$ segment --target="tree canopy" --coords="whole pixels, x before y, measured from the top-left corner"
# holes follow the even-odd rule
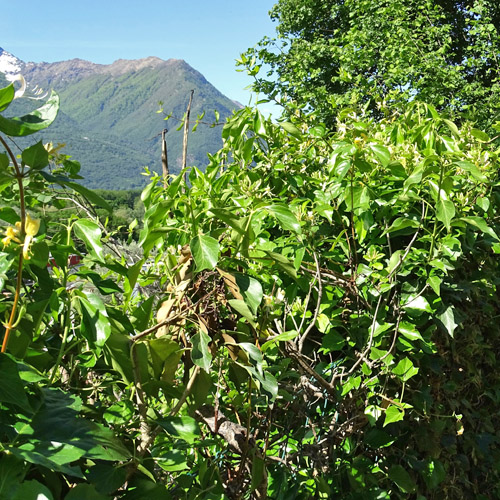
[[[252,56],[256,58],[255,64],[271,68],[268,77],[257,75],[255,89],[286,102],[292,102],[303,109],[315,109],[325,120],[333,120],[339,109],[346,106],[368,104],[374,111],[383,101],[394,104],[416,99],[432,104],[438,109],[457,116],[460,112],[488,127],[497,120],[500,109],[500,6],[495,0],[383,0],[279,0],[271,12],[271,16],[277,23],[277,39],[265,38],[243,57],[243,61],[252,66]]]

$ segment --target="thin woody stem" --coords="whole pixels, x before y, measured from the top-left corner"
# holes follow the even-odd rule
[[[22,275],[24,259],[23,252],[21,252],[19,256],[18,271],[14,300],[9,320],[6,326],[1,351],[2,353],[6,352],[10,335],[16,315],[17,308],[19,300],[22,283]],[[24,237],[26,216],[24,190],[22,179],[23,177],[15,156],[5,140],[0,135],[0,141],[5,148],[12,161],[15,171],[15,176],[18,182],[20,198],[20,207],[21,225],[20,232],[22,237]]]

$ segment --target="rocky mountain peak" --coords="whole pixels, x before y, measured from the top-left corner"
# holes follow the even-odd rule
[[[0,47],[0,72],[4,74],[8,80],[13,80],[15,76],[19,74],[23,68],[23,62],[19,59],[10,53],[6,51]]]

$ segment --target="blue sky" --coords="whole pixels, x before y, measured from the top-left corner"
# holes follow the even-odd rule
[[[269,18],[268,13],[274,4],[274,0],[133,0],[87,0],[83,1],[67,0],[49,0],[44,2],[29,0],[4,2],[2,9],[0,46],[24,61],[52,62],[75,58],[79,58],[106,65],[118,59],[135,59],[150,56],[156,56],[165,59],[174,58],[183,59],[200,72],[224,94],[247,105],[251,93],[243,89],[252,81],[246,74],[236,72],[234,60],[247,48],[253,46],[264,36],[275,36],[275,25]]]

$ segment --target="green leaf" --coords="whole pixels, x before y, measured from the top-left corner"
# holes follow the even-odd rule
[[[387,426],[388,424],[403,420],[404,416],[404,409],[401,408],[396,405],[391,405],[386,409],[385,414],[385,418],[383,426]]]
[[[471,131],[471,135],[477,139],[481,142],[488,142],[490,141],[490,137],[484,132],[478,129],[473,128]]]
[[[294,137],[298,139],[302,138],[302,134],[300,131],[293,123],[289,122],[283,122],[279,124],[284,130]]]
[[[156,462],[160,467],[166,471],[170,472],[174,472],[189,469],[186,459],[185,453],[179,450],[171,450],[161,454],[161,456],[154,457]],[[164,496],[159,496],[158,499],[163,498],[169,498]],[[141,498],[152,498],[148,495],[147,497],[141,496]]]
[[[52,494],[48,488],[36,480],[32,480],[23,482],[16,490],[14,495],[10,497],[9,496],[10,500],[53,500]]]
[[[480,217],[476,216],[470,216],[464,217],[458,220],[466,222],[468,224],[478,228],[484,233],[489,235],[496,240],[500,242],[500,240],[496,233],[489,227],[484,219]]]
[[[269,212],[276,217],[282,228],[286,230],[292,231],[298,234],[301,234],[301,228],[299,223],[297,219],[294,214],[290,211],[288,207],[284,205],[274,204],[266,207]]]
[[[82,320],[81,331],[83,336],[94,346],[101,347],[105,344],[111,333],[111,326],[105,306],[101,299],[96,294],[88,293],[86,297],[81,296],[79,297],[82,313]]]
[[[410,295],[402,306],[405,310],[409,312],[417,315],[423,312],[433,313],[433,310],[426,298],[421,295],[414,296]]]
[[[286,257],[276,252],[272,252],[264,249],[265,254],[272,260],[274,264],[295,280],[297,279],[297,273],[295,267],[291,261]]]
[[[245,301],[237,299],[230,299],[228,302],[231,307],[243,317],[252,323],[256,320],[254,315],[248,306]]]
[[[437,219],[443,223],[449,231],[451,222],[455,215],[455,208],[453,202],[449,200],[445,200],[439,197],[436,208],[436,215]]]
[[[422,475],[427,486],[430,490],[436,489],[439,485],[446,477],[446,471],[442,463],[438,460],[429,460],[422,471]]]
[[[264,478],[266,469],[265,462],[261,457],[255,455],[252,459],[251,482],[250,491],[254,491],[256,489],[260,486]]]
[[[264,352],[270,347],[276,343],[280,342],[289,341],[294,339],[298,336],[298,332],[295,330],[290,330],[277,335],[277,336],[272,338],[272,339],[265,342],[261,347],[262,352]]]
[[[455,139],[460,139],[460,134],[458,128],[455,123],[447,119],[443,119],[443,121],[451,132]]]
[[[198,235],[191,240],[190,247],[196,266],[196,270],[199,272],[206,269],[214,269],[217,264],[220,250],[220,247],[218,241],[210,236],[206,235]]]
[[[198,366],[204,370],[208,373],[209,372],[212,360],[212,355],[209,348],[209,344],[211,341],[210,337],[204,331],[200,331],[196,334],[191,337],[192,348],[191,353],[191,358],[194,364]]]
[[[29,147],[22,151],[22,162],[34,169],[41,169],[45,167],[49,164],[49,157],[48,152],[43,145],[41,141]]]
[[[405,357],[392,369],[392,373],[396,375],[401,378],[401,380],[405,382],[418,373],[419,369],[415,367],[410,359]]]
[[[454,307],[448,306],[445,311],[437,316],[440,321],[442,325],[448,333],[452,339],[454,336],[454,332],[458,325],[455,321]]]
[[[14,86],[11,82],[7,87],[0,89],[0,112],[4,111],[9,105],[13,100],[15,96],[15,91]]]
[[[8,155],[5,153],[0,153],[0,171],[4,171],[5,170],[9,167],[10,161]]]
[[[94,205],[98,206],[104,209],[110,213],[112,212],[112,209],[108,202],[105,200],[94,191],[89,189],[82,185],[75,182],[68,182],[63,183],[59,182],[61,185],[65,185],[71,188],[75,191],[83,196]]]
[[[0,370],[2,383],[0,383],[0,402],[7,404],[12,404],[17,406],[30,413],[32,410],[29,404],[23,382],[20,377],[17,362],[9,355],[4,353],[0,353]]]
[[[416,328],[415,325],[408,322],[404,321],[400,322],[398,331],[406,338],[412,341],[419,340],[423,340],[422,336],[421,335]]]
[[[370,144],[369,146],[372,151],[375,155],[381,164],[385,167],[387,167],[390,162],[390,152],[388,148],[382,145],[376,144]]]
[[[366,437],[366,442],[370,447],[375,449],[382,448],[389,446],[395,441],[395,438],[383,430],[375,428],[372,428],[367,432]]]
[[[191,417],[186,415],[179,417],[167,417],[157,421],[158,424],[170,435],[174,438],[183,440],[191,444],[193,444],[200,440],[201,432],[197,421]]]
[[[476,179],[481,182],[485,182],[487,181],[487,177],[480,171],[476,165],[468,161],[458,161],[454,163],[454,164],[463,170],[464,170],[468,172]]]
[[[233,275],[240,292],[245,302],[249,307],[253,314],[256,315],[259,306],[262,300],[263,296],[263,291],[262,286],[259,281],[254,278],[244,274],[240,273],[234,273]]]
[[[104,261],[103,244],[102,246],[101,240],[102,232],[98,225],[93,221],[86,219],[80,219],[74,222],[73,227],[76,236],[82,240],[85,244],[87,249],[97,260]]]
[[[388,475],[390,479],[394,482],[403,493],[411,493],[415,491],[416,485],[414,481],[408,472],[400,465],[395,465],[390,468]]]
[[[86,475],[86,479],[92,483],[96,488],[98,492],[105,494],[112,494],[125,483],[127,471],[125,467],[118,467],[114,464],[100,462],[91,467]]]
[[[59,108],[59,98],[57,94],[52,91],[51,95],[45,104],[38,109],[28,114],[21,117],[6,118],[0,115],[0,131],[10,136],[26,136],[44,129],[51,125],[56,118]]]
[[[86,484],[82,483],[71,489],[69,493],[65,496],[65,500],[108,500],[111,498],[97,492],[94,485]]]

